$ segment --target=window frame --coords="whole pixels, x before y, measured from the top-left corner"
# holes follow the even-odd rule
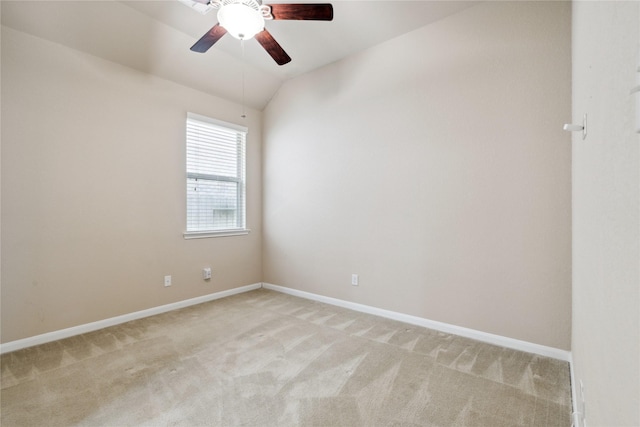
[[[233,182],[237,183],[239,191],[237,199],[240,206],[236,208],[237,212],[236,224],[241,223],[241,227],[223,229],[199,230],[188,230],[189,206],[189,195],[185,191],[185,230],[182,236],[186,239],[194,239],[216,237],[222,237],[242,235],[248,234],[251,230],[247,228],[246,172],[246,148],[248,131],[247,127],[188,112],[185,122],[185,183],[188,185],[190,179],[200,179],[218,182]],[[243,141],[238,146],[238,177],[232,177],[221,175],[213,175],[193,172],[189,172],[189,161],[187,157],[187,151],[188,140],[187,136],[188,128],[188,123],[190,120],[207,124],[229,131],[244,135]]]

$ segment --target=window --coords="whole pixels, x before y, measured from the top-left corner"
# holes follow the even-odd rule
[[[187,217],[186,238],[207,237],[222,235],[246,234],[245,185],[245,149],[247,128],[188,113],[186,127],[186,159]]]

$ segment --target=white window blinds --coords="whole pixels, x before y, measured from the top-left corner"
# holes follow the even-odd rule
[[[189,113],[186,126],[187,216],[187,232],[217,232],[246,230],[245,182],[245,160],[246,128]]]

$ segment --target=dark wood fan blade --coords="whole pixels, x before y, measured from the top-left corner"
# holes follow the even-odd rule
[[[204,53],[212,46],[223,36],[227,33],[226,29],[217,24],[213,27],[194,44],[190,49],[195,52]]]
[[[278,20],[316,20],[329,21],[333,20],[333,9],[331,4],[273,4],[268,6],[270,6],[273,19]]]
[[[278,65],[283,65],[291,61],[291,59],[288,55],[282,48],[268,31],[265,29],[259,33],[255,35],[255,39],[258,41],[271,57],[275,60]]]

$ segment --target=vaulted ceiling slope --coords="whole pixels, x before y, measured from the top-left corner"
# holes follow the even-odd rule
[[[205,54],[190,52],[189,47],[217,22],[215,10],[203,16],[176,0],[108,1],[20,1],[0,0],[2,25],[111,61],[238,103],[242,101],[242,73],[245,75],[245,103],[250,107],[262,110],[284,81],[328,64],[410,31],[429,24],[473,5],[474,1],[364,1],[352,0],[332,1],[334,8],[334,20],[330,22],[302,21],[270,21],[266,23],[268,29],[293,59],[291,63],[279,67],[254,40],[244,41],[244,54],[241,42],[231,37],[225,37]],[[294,0],[295,3],[313,3],[318,1]],[[278,0],[265,3],[288,3]]]

